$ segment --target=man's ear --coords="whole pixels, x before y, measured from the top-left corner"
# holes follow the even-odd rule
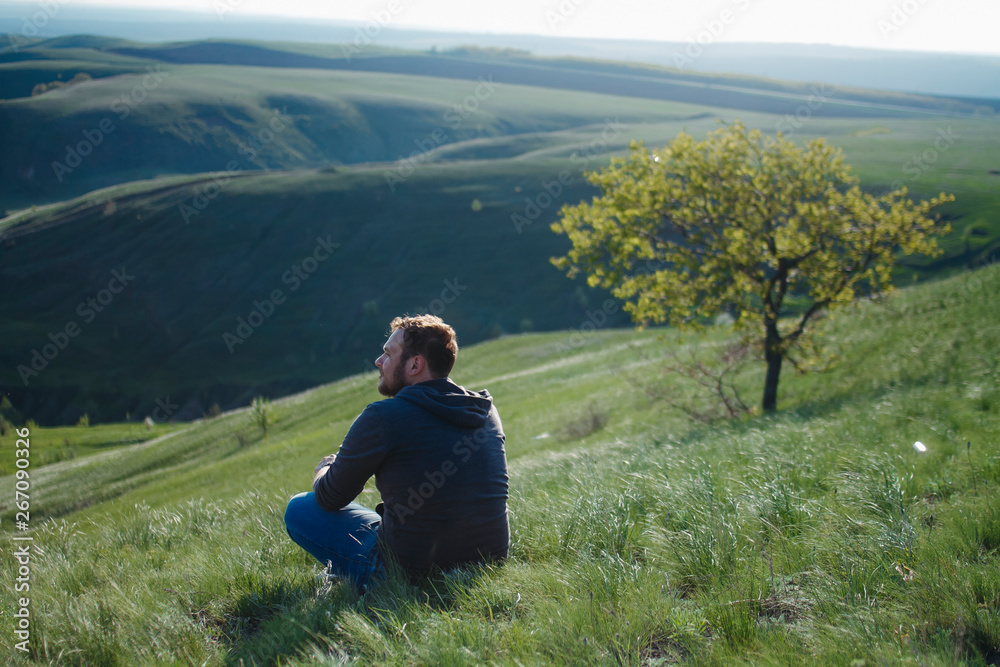
[[[421,374],[426,366],[426,359],[421,355],[414,355],[407,360],[406,374],[412,376],[416,376]]]

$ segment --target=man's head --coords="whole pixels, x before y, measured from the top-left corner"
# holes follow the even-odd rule
[[[385,396],[393,396],[406,386],[433,379],[448,377],[454,365],[458,349],[455,331],[438,317],[431,315],[396,317],[390,324],[391,334],[383,347],[384,353],[374,362],[380,371],[378,391]]]

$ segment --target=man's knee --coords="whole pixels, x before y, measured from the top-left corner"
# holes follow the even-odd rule
[[[284,516],[284,520],[286,529],[295,525],[303,516],[315,511],[317,504],[313,492],[303,492],[293,496],[289,501]]]

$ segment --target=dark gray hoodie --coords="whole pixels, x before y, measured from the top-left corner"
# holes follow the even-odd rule
[[[433,566],[447,568],[461,564],[507,558],[509,546],[509,529],[507,513],[508,481],[502,424],[488,391],[470,392],[444,378],[404,387],[395,397],[369,404],[352,425],[326,475],[314,486],[320,507],[336,511],[355,499],[373,474],[383,501],[382,543],[391,550],[400,565],[412,572],[425,572]]]

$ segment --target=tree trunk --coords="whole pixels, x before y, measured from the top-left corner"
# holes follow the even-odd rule
[[[767,371],[763,394],[762,408],[765,413],[775,412],[777,402],[777,392],[783,357],[781,349],[781,341],[776,321],[766,321],[765,358],[767,365]]]

